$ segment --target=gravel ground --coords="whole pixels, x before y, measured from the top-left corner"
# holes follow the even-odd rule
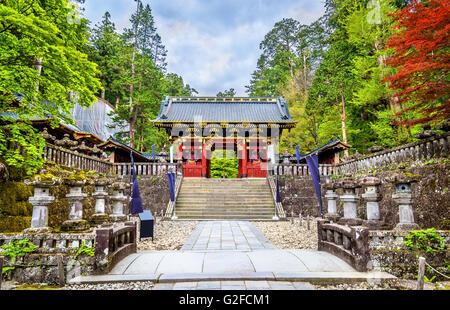
[[[146,238],[138,241],[137,248],[138,252],[152,250],[179,250],[187,240],[196,227],[198,223],[197,221],[162,221],[160,217],[157,217],[154,229],[154,241],[150,238]],[[139,232],[139,226],[138,229]]]
[[[308,249],[317,250],[317,224],[313,218],[310,222],[310,230],[307,229],[307,224],[306,220],[302,220],[302,227],[300,227],[298,218],[294,218],[294,222],[289,221],[269,222],[252,222],[257,229],[264,235],[266,239],[274,245],[278,249]]]

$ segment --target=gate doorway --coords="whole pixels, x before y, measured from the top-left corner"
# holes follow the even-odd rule
[[[222,177],[224,172],[227,177],[244,178],[265,178],[267,173],[267,143],[262,143],[261,139],[219,138],[210,138],[203,142],[202,139],[190,138],[192,139],[183,139],[183,143],[179,143],[179,154],[178,158],[182,158],[183,164],[183,171],[184,177],[198,177],[215,178]],[[220,151],[229,153],[227,157],[231,157],[229,162],[222,161],[223,168],[220,168],[221,164],[218,157],[214,158],[214,153],[219,154]]]

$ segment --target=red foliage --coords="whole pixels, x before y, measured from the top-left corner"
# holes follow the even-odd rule
[[[386,63],[399,71],[396,75],[386,77],[384,81],[389,83],[389,87],[398,92],[393,95],[399,98],[398,103],[403,109],[396,115],[400,115],[412,110],[418,112],[419,118],[402,122],[402,124],[409,126],[420,123],[443,120],[450,118],[450,83],[448,74],[450,69],[450,42],[449,37],[450,23],[450,0],[431,0],[425,3],[420,3],[416,0],[413,0],[409,5],[391,15],[397,23],[393,28],[396,32],[388,39],[387,48],[395,50],[395,55],[389,57]],[[406,102],[410,103],[409,108],[403,108]]]

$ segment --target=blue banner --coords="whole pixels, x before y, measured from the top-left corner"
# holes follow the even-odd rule
[[[168,185],[169,185],[170,199],[172,202],[175,201],[175,173],[167,173]]]
[[[296,151],[296,154],[297,164],[300,164],[300,155],[299,146],[297,146],[295,147]]]
[[[316,154],[311,156],[306,157],[306,161],[308,165],[310,173],[312,177],[316,193],[318,198],[319,204],[319,214],[322,215],[322,203],[321,196],[320,177],[318,159],[318,155]]]
[[[130,212],[131,214],[135,214],[142,213],[143,211],[142,205],[142,201],[140,196],[140,192],[138,184],[138,182],[134,167],[134,161],[132,153],[130,151],[131,163],[132,175],[133,179],[132,188],[132,192],[131,205]]]
[[[152,157],[154,161],[156,158],[155,149],[155,145],[152,145]]]
[[[281,202],[279,187],[278,174],[276,177],[276,200],[277,204],[279,202]]]

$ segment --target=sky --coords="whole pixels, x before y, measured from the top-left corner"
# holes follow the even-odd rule
[[[285,18],[293,18],[304,24],[310,24],[324,14],[324,0],[151,0],[142,0],[144,4],[150,4],[158,32],[162,38],[163,43],[168,51],[167,60],[167,72],[175,73],[181,76],[185,83],[196,89],[200,96],[215,96],[218,92],[232,88],[236,90],[237,96],[249,96],[245,92],[245,85],[249,85],[250,78],[256,67],[257,61],[261,53],[259,46],[266,33],[272,29],[275,23]],[[118,32],[130,27],[129,19],[136,8],[136,2],[132,0],[86,0],[84,6],[84,16],[91,21],[91,27],[100,22],[104,12],[109,11]]]

